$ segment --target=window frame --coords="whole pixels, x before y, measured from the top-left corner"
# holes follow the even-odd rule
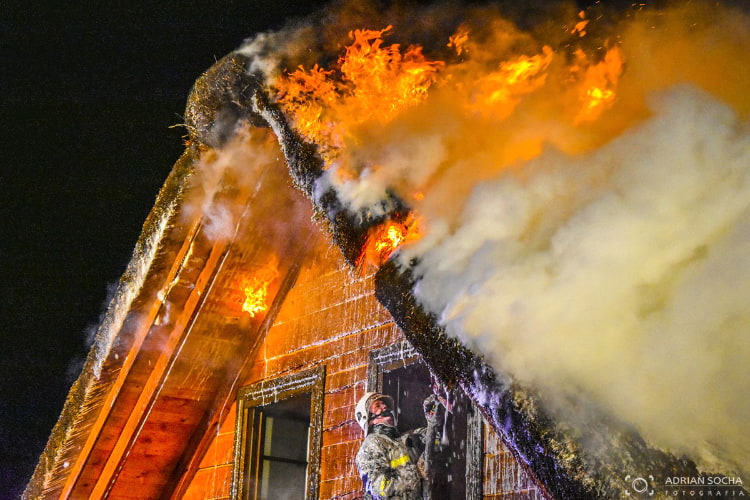
[[[467,415],[466,458],[466,500],[482,500],[483,496],[484,448],[483,432],[484,426],[483,417],[472,402],[471,407],[472,411]],[[383,348],[371,351],[369,359],[367,377],[367,392],[382,392],[384,374],[399,368],[403,368],[419,361],[424,362],[420,355],[407,340],[404,340]]]
[[[247,498],[249,493],[248,468],[248,461],[257,457],[250,448],[255,444],[262,442],[262,436],[253,436],[253,430],[257,427],[252,423],[259,413],[256,408],[276,403],[295,396],[310,393],[310,430],[308,436],[308,460],[306,479],[305,500],[319,500],[324,399],[325,365],[310,369],[272,379],[266,379],[239,389],[237,397],[237,418],[235,426],[234,453],[234,464],[230,496],[232,500],[242,500]]]

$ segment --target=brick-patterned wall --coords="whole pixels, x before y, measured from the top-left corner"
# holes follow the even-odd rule
[[[199,468],[182,500],[222,500],[229,499],[233,465],[233,450],[234,432],[236,417],[236,404],[234,404],[218,430],[209,448],[202,459]]]
[[[354,407],[366,388],[369,351],[385,347],[403,339],[403,334],[374,297],[372,275],[353,275],[334,248],[317,252],[318,258],[303,270],[258,351],[249,377],[242,385],[273,378],[324,364],[326,368],[320,495],[321,500],[353,500],[362,498],[362,487],[354,459],[362,438],[362,432],[353,418]],[[184,497],[189,500],[229,499],[233,463],[232,450],[236,413],[234,405],[217,433]],[[544,499],[489,426],[485,426],[485,499]]]
[[[484,460],[484,499],[489,500],[548,500],[512,453],[505,445],[499,435],[490,426],[484,425],[484,434],[485,451]]]
[[[362,438],[361,430],[353,419],[354,405],[365,392],[369,352],[401,340],[404,334],[394,325],[390,316],[374,298],[372,275],[354,275],[340,257],[337,249],[323,249],[316,260],[302,271],[256,355],[250,375],[241,385],[247,385],[265,379],[270,379],[323,364],[326,368],[320,499],[356,499],[362,497],[360,480],[353,460]],[[214,439],[184,497],[189,500],[228,499],[230,493],[235,414],[237,408],[233,407]]]

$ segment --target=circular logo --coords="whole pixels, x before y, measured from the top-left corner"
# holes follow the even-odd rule
[[[650,485],[654,482],[654,477],[650,474],[646,478],[639,476],[632,476],[629,474],[624,477],[625,483],[629,485],[625,490],[625,495],[629,497],[635,493],[637,498],[643,498],[642,495],[649,496],[653,496],[655,492]]]
[[[647,491],[649,486],[647,480],[641,477],[636,477],[632,482],[632,486],[634,491],[638,493],[643,493]]]

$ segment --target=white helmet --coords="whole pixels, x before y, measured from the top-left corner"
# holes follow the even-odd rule
[[[395,406],[394,400],[391,396],[375,392],[367,392],[362,397],[357,404],[355,408],[355,419],[364,432],[365,436],[367,436],[369,429],[370,412],[369,411],[370,405],[376,400],[381,399],[386,402],[394,413],[394,422],[396,421]]]

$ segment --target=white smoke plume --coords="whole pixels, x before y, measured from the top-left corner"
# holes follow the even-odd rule
[[[279,73],[284,62],[280,54],[305,54],[305,48],[312,44],[316,34],[312,27],[299,22],[290,24],[278,32],[268,32],[260,33],[245,41],[237,52],[249,58],[247,69],[248,74],[260,74],[266,82],[273,82]]]
[[[270,170],[283,171],[284,167],[280,162],[280,154],[275,138],[264,129],[256,129],[241,127],[231,141],[219,150],[208,150],[201,155],[196,167],[195,187],[186,203],[185,216],[189,218],[196,212],[202,215],[205,234],[212,242],[228,241],[235,237],[242,212],[247,209],[246,203],[240,203],[232,196],[222,196],[222,191],[239,189],[255,195],[268,178]],[[254,207],[255,211],[263,207]]]
[[[686,7],[631,14],[629,20],[615,25],[602,66],[556,53],[543,41],[503,20],[480,16],[485,28],[470,33],[468,52],[441,72],[448,77],[431,89],[429,97],[386,123],[362,120],[349,127],[322,183],[335,186],[351,207],[376,209],[387,188],[392,189],[412,207],[420,219],[422,238],[400,251],[403,266],[417,258],[417,297],[428,310],[437,314],[445,328],[501,370],[536,389],[560,417],[573,419],[564,401],[592,401],[636,427],[652,445],[697,459],[703,466],[748,473],[750,458],[750,401],[750,221],[750,98],[750,19],[742,12],[698,1]],[[535,53],[543,70],[526,79],[526,87],[506,86],[502,106],[481,101],[482,87],[502,63]],[[591,118],[582,115],[579,83],[597,75],[617,96]],[[577,36],[596,25],[576,24],[584,15],[561,27]],[[555,34],[550,47],[564,38]]]
[[[645,437],[661,447],[707,459],[708,452],[738,468],[750,462],[750,436],[745,432],[750,416],[750,402],[742,395],[750,393],[750,331],[750,131],[724,103],[693,87],[682,86],[655,96],[653,117],[589,155],[573,156],[551,151],[526,164],[523,177],[509,175],[477,185],[466,203],[458,229],[426,248],[411,248],[405,256],[420,254],[418,296],[429,310],[438,312],[449,333],[460,338],[502,370],[541,390],[547,401],[563,401],[557,394],[588,396],[637,427]]]

